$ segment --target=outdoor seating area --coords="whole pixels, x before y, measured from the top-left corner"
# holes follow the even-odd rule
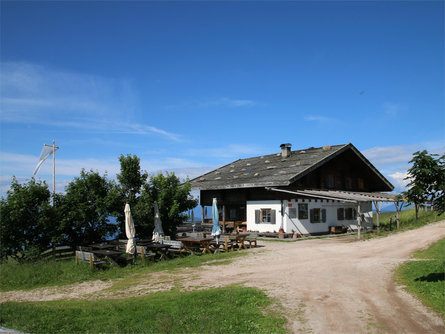
[[[211,236],[189,235],[177,238],[177,240],[162,239],[158,242],[148,239],[135,240],[136,246],[136,252],[132,254],[125,253],[128,240],[125,239],[113,240],[107,243],[94,244],[83,246],[78,246],[75,255],[76,263],[85,262],[90,264],[90,267],[95,267],[102,268],[105,263],[111,266],[124,266],[129,264],[133,264],[135,259],[147,260],[151,262],[167,261],[176,257],[181,257],[189,255],[216,254],[222,252],[228,252],[257,247],[256,238],[249,238],[250,233],[234,233],[230,234],[219,235],[217,239]]]

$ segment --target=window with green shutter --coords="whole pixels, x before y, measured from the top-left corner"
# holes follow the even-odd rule
[[[300,220],[304,219],[308,219],[308,204],[302,203],[300,204],[298,204],[298,217]]]

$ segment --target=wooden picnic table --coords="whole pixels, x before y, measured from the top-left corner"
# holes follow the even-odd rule
[[[98,250],[92,250],[91,253],[92,253],[98,257],[101,258],[108,258],[111,262],[114,265],[118,265],[117,260],[118,262],[118,258],[122,257],[122,252],[114,250],[108,249],[100,249]]]
[[[207,254],[212,254],[212,252],[210,249],[210,244],[213,240],[213,238],[195,238],[189,237],[187,238],[180,238],[176,240],[183,242],[182,243],[185,250],[190,251],[193,255],[194,253],[194,249],[198,248],[201,250],[202,248],[202,254],[209,253]]]
[[[115,249],[116,247],[116,245],[108,244],[93,244],[88,246],[90,247],[94,250],[97,249],[95,250]]]
[[[231,239],[232,239],[235,241],[239,248],[240,249],[242,248],[247,249],[247,245],[246,247],[245,242],[246,238],[251,234],[249,233],[233,233],[231,234],[230,235]]]
[[[167,254],[168,249],[172,246],[163,244],[156,243],[145,244],[144,246],[146,249],[154,252],[160,256],[159,259],[160,260],[168,260],[169,258]]]

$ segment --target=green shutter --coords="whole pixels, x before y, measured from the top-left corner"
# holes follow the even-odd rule
[[[276,210],[271,210],[271,222],[269,223],[274,224],[276,223]]]
[[[261,215],[260,210],[255,210],[255,224],[260,224],[260,217]]]
[[[325,223],[326,221],[326,209],[322,209],[321,211],[322,217],[322,222]]]

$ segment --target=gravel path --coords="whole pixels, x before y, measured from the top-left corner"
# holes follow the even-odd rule
[[[416,230],[395,234],[389,237],[356,242],[354,237],[319,239],[288,243],[276,242],[260,242],[267,247],[250,250],[251,255],[237,259],[231,264],[223,266],[206,266],[181,272],[180,286],[186,289],[214,287],[234,283],[241,283],[264,290],[270,296],[277,299],[283,306],[282,310],[289,320],[289,329],[295,333],[445,333],[445,325],[443,320],[394,283],[393,272],[398,265],[408,259],[414,251],[427,248],[430,244],[445,237],[445,220]],[[0,301],[9,300],[47,300],[63,298],[91,298],[92,291],[101,298],[141,295],[178,286],[178,281],[173,274],[162,273],[162,285],[156,284],[155,274],[149,274],[144,282],[118,294],[108,295],[104,290],[110,283],[92,283],[52,289],[38,289],[27,292],[16,291],[0,294]]]

